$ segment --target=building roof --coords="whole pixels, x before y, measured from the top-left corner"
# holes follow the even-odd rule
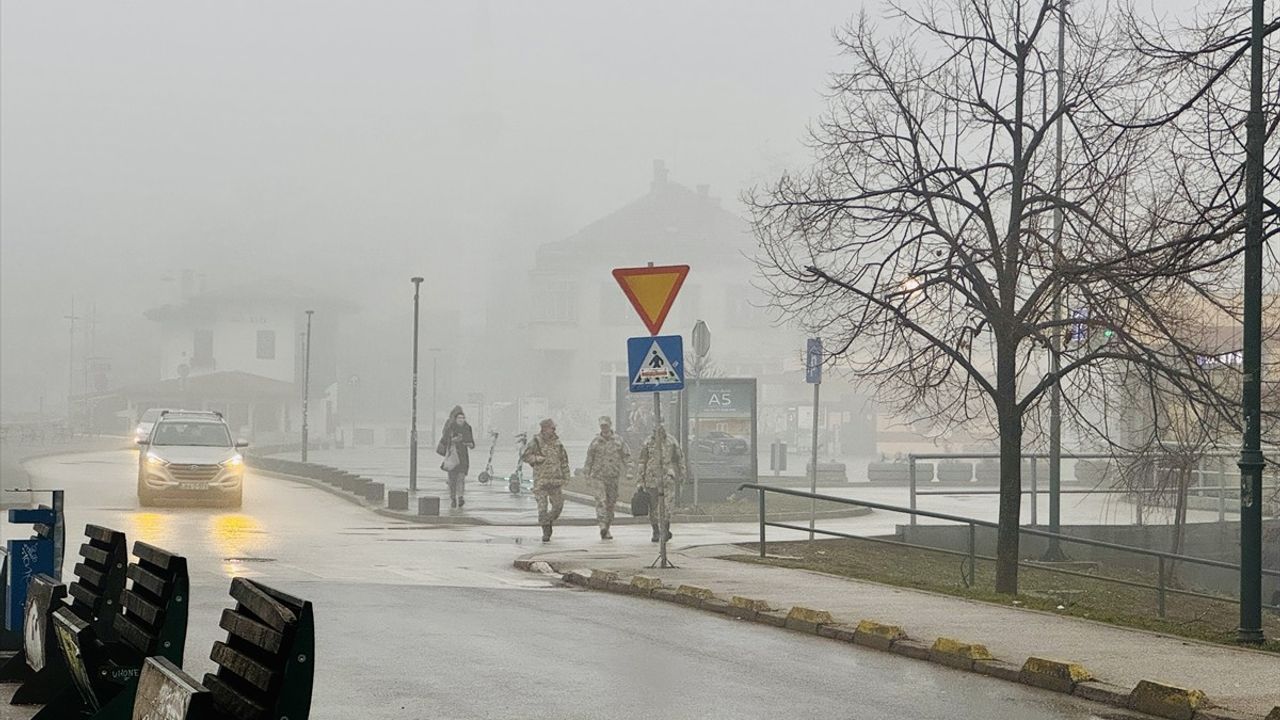
[[[143,312],[148,319],[159,322],[175,320],[206,319],[214,317],[220,309],[230,306],[242,306],[267,305],[290,308],[297,313],[310,308],[326,314],[351,313],[359,309],[356,305],[348,301],[315,289],[303,286],[284,278],[270,278],[252,282],[246,281],[217,287],[211,290],[203,290],[178,303],[166,304]]]
[[[298,392],[294,384],[240,371],[220,371],[216,372],[125,387],[111,392],[120,396],[153,399],[158,398],[193,396],[214,400],[249,400],[261,398],[287,398],[295,396]]]
[[[728,262],[752,251],[753,243],[747,222],[721,207],[718,199],[710,195],[708,186],[702,185],[695,190],[668,180],[666,166],[660,161],[654,161],[654,173],[649,192],[617,210],[589,224],[565,240],[545,244],[538,249],[535,270],[550,271],[603,264],[642,265],[649,260],[659,263],[696,263],[700,261]]]

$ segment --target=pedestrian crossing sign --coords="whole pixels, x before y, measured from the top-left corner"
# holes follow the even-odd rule
[[[652,392],[680,390],[684,388],[683,363],[683,339],[680,335],[635,337],[628,339],[629,388],[631,392]]]

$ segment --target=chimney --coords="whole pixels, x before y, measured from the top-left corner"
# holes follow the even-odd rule
[[[667,184],[668,178],[668,171],[664,161],[656,158],[653,162],[653,175],[651,183],[651,191],[655,192],[662,188]]]

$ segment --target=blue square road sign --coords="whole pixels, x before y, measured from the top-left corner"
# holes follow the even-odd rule
[[[650,336],[629,338],[627,342],[629,388],[631,392],[655,392],[680,390],[684,388],[683,349],[683,336],[675,335],[667,336]]]

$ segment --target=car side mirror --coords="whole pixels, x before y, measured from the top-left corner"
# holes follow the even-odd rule
[[[249,446],[251,444],[247,440],[243,439],[238,439],[235,443],[235,448],[244,448]]]
[[[139,446],[143,446],[147,443],[146,439],[135,439],[135,444]]]

